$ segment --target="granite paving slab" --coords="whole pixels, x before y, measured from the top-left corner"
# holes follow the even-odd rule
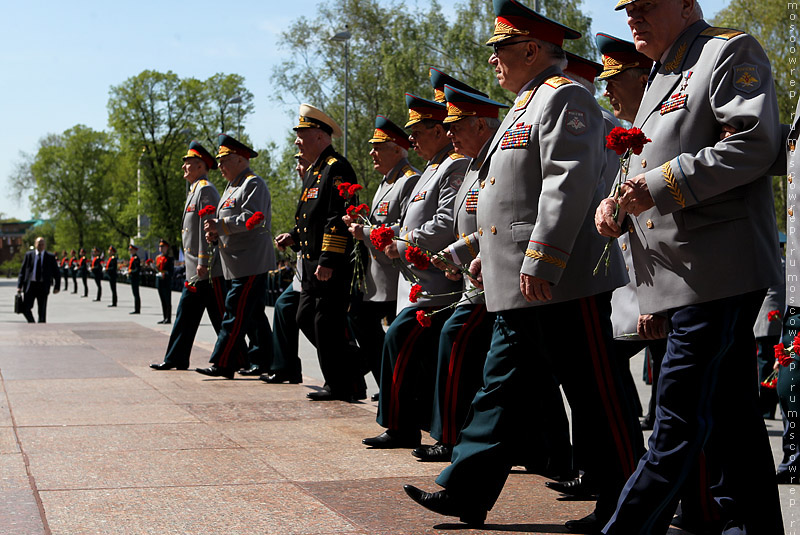
[[[89,345],[73,345],[65,346],[40,344],[28,346],[16,345],[5,345],[0,353],[0,369],[5,380],[46,379],[57,378],[115,377],[130,376],[130,372]]]
[[[327,419],[359,417],[363,416],[363,411],[354,404],[336,401],[324,402],[312,402],[308,400],[277,401],[228,402],[224,403],[193,403],[181,405],[189,412],[195,415],[198,419],[208,422],[233,422],[256,421],[310,419]]]
[[[7,454],[20,453],[19,447],[17,443],[17,438],[13,428],[11,427],[0,427],[0,454]]]
[[[199,421],[195,416],[178,406],[160,401],[156,403],[111,403],[58,405],[50,401],[40,401],[21,404],[13,409],[18,426],[105,425],[182,423]]]

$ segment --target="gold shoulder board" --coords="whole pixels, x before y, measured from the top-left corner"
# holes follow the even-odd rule
[[[466,156],[460,154],[454,151],[450,151],[449,153],[449,157],[453,160],[457,160],[459,159],[466,158]]]
[[[544,83],[549,86],[555,88],[572,83],[572,81],[565,77],[561,76],[553,76],[545,81]]]
[[[709,37],[727,40],[731,39],[735,37],[744,33],[744,32],[738,30],[726,28],[712,27],[701,32],[701,35]]]
[[[206,180],[201,180],[199,181],[198,182],[198,187],[202,188],[203,187],[207,185],[208,185],[209,182]]]
[[[405,165],[401,172],[404,176],[412,176],[416,174],[414,170],[409,165]]]
[[[333,157],[334,156],[329,156],[326,160],[326,164],[328,165],[332,165],[338,161],[337,158]]]

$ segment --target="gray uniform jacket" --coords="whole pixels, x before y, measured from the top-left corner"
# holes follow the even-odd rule
[[[271,230],[271,198],[266,182],[260,177],[252,173],[251,169],[246,169],[236,179],[229,183],[219,200],[216,216],[219,220],[217,227],[219,238],[219,250],[224,275],[227,280],[261,274],[275,268],[275,253],[272,243]],[[261,212],[264,216],[263,222],[251,230],[246,229],[246,221],[257,212]]]
[[[427,166],[410,195],[409,202],[401,223],[393,228],[396,236],[416,243],[421,247],[435,253],[439,252],[455,239],[453,228],[453,207],[456,194],[463,181],[469,159],[453,151],[452,145],[448,144],[428,162]],[[421,279],[419,283],[427,293],[437,295],[460,291],[461,283],[448,280],[442,271],[431,266],[425,270],[417,270],[405,259],[405,252],[410,245],[403,241],[397,241],[400,260]],[[397,306],[398,312],[409,306],[437,307],[451,304],[458,300],[458,295],[427,298],[422,296],[413,305],[409,300],[409,293],[413,283],[401,277],[398,283]]]
[[[487,157],[481,169],[484,178],[477,208],[478,233],[461,241],[480,239],[483,278],[487,308],[492,312],[562,302],[612,290],[627,283],[619,248],[613,247],[608,274],[602,268],[596,276],[591,275],[607,242],[594,228],[594,210],[605,195],[605,183],[599,176],[605,170],[606,160],[603,116],[593,96],[583,87],[563,77],[557,67],[550,67],[532,80],[519,95],[490,144]],[[553,301],[528,303],[520,291],[520,272],[551,282]]]
[[[185,204],[181,226],[182,230],[182,242],[185,261],[186,281],[206,280],[210,277],[217,277],[222,275],[222,264],[218,257],[217,248],[207,243],[205,239],[204,220],[213,219],[217,215],[213,215],[200,219],[199,212],[207,206],[217,207],[219,203],[219,193],[213,184],[205,176],[200,178],[191,184]],[[198,265],[209,267],[211,256],[215,256],[210,272],[204,277],[198,277],[197,272]]]
[[[410,198],[410,193],[416,185],[420,175],[419,171],[412,167],[404,157],[384,178],[377,190],[373,199],[369,218],[370,224],[364,226],[364,242],[369,251],[369,266],[367,270],[365,301],[384,302],[396,300],[399,271],[392,261],[381,251],[376,250],[369,237],[373,228],[384,224],[390,227],[398,225]]]
[[[764,175],[776,157],[780,133],[776,98],[769,61],[756,39],[740,32],[710,27],[703,21],[696,22],[679,36],[642,100],[634,125],[653,141],[631,162],[631,174],[642,171],[656,206],[634,218],[631,241],[641,313],[655,313],[667,309],[719,299],[773,286],[781,281],[780,269],[775,252],[778,246],[770,178]],[[730,124],[738,133],[720,141],[721,126]]]

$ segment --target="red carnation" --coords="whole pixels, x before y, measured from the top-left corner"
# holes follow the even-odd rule
[[[370,234],[370,239],[375,248],[381,251],[386,247],[391,244],[394,238],[394,232],[392,228],[382,224],[381,226],[372,230]]]
[[[423,327],[430,327],[432,323],[430,318],[428,314],[423,310],[418,310],[416,313],[416,318],[419,324]]]
[[[770,378],[762,382],[761,383],[761,387],[762,386],[769,389],[776,389],[777,383],[777,375],[775,375]]]
[[[796,355],[800,355],[800,334],[797,334],[793,340],[792,345],[791,351],[795,353]]]
[[[779,310],[771,310],[773,311],[769,311],[767,317],[768,321],[778,321],[782,319],[781,314]]]
[[[201,218],[212,215],[215,213],[216,209],[213,205],[207,205],[207,206],[200,210],[198,214]]]
[[[792,362],[792,358],[789,353],[785,348],[784,343],[779,344],[774,346],[775,357],[781,366],[786,367]]]
[[[347,182],[341,182],[337,187],[340,196],[345,199],[349,199],[350,195],[349,193],[349,189],[352,185],[351,183]]]
[[[422,287],[418,284],[414,284],[410,290],[409,299],[410,303],[416,303],[420,295],[423,291]]]
[[[247,230],[251,230],[262,223],[265,220],[263,212],[257,211],[246,221],[245,225]]]
[[[646,137],[640,129],[636,128],[626,129],[619,127],[614,127],[607,137],[606,147],[615,151],[618,155],[622,156],[626,151],[631,150],[634,154],[638,155],[642,152],[644,145],[652,141]]]
[[[652,140],[646,137],[642,131],[638,128],[632,128],[628,130],[628,143],[632,151],[636,155],[640,155],[643,149],[644,145],[652,141]]]
[[[195,293],[197,292],[197,288],[195,285],[191,284],[187,281],[186,280],[184,285],[188,292],[189,291],[191,293]]]
[[[429,257],[418,247],[414,246],[411,246],[407,248],[405,255],[407,261],[414,265],[414,267],[421,270],[425,270],[429,267],[430,261]]]
[[[364,187],[359,184],[353,184],[348,187],[348,193],[349,197],[356,195],[358,191],[362,190],[363,188]]]

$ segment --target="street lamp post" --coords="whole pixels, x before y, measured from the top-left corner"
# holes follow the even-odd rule
[[[242,95],[238,95],[231,98],[226,102],[229,104],[237,104],[237,137],[241,140],[242,133],[241,129],[240,106],[243,100]]]
[[[347,157],[347,147],[348,125],[348,88],[349,66],[349,41],[352,36],[348,30],[336,33],[331,39],[332,41],[339,42],[344,42],[345,46],[345,86],[344,119],[344,132],[343,153],[346,160]]]

